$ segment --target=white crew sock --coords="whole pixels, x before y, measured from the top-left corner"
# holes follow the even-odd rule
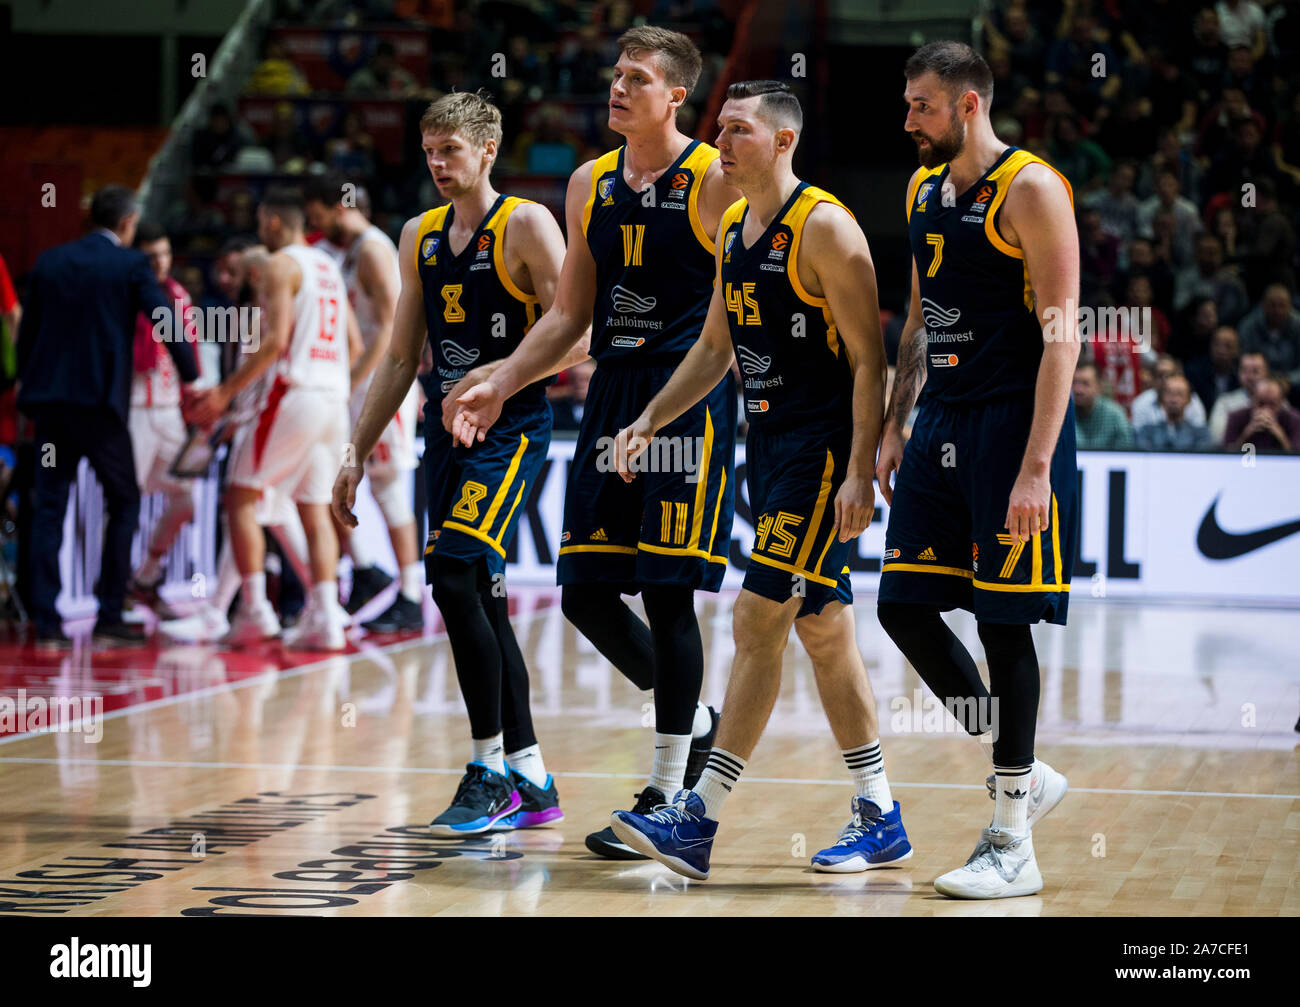
[[[506,754],[505,760],[511,768],[540,788],[546,788],[548,775],[542,757],[539,744],[534,744],[515,752]]]
[[[694,791],[704,803],[706,817],[716,821],[720,820],[720,816],[723,805],[737,782],[746,765],[746,760],[722,749],[715,747],[710,754],[707,765]]]
[[[312,600],[315,606],[322,615],[332,617],[339,608],[337,580],[331,579],[314,583],[311,590]]]
[[[223,545],[218,564],[218,573],[215,594],[211,597],[211,602],[224,619],[241,584],[241,580],[229,541],[228,535]]]
[[[705,736],[712,730],[713,722],[709,707],[701,701],[697,701],[697,706],[695,711],[691,734],[691,738],[700,738]]]
[[[995,807],[991,827],[1022,836],[1028,832],[1028,812],[1029,794],[1033,764],[1026,766],[1013,767],[995,766],[996,778]]]
[[[250,612],[267,604],[265,576],[265,571],[258,571],[251,574],[245,575],[242,580],[242,592],[241,603],[244,610]]]
[[[656,733],[654,758],[649,779],[649,786],[659,790],[663,793],[667,801],[671,802],[675,796],[683,787],[684,776],[690,748],[691,736]]]
[[[401,568],[400,574],[401,584],[400,592],[402,596],[418,604],[422,601],[422,594],[425,584],[425,569],[423,563],[416,561]]]
[[[472,739],[472,761],[480,763],[486,766],[494,772],[505,776],[505,759],[502,732],[485,739]]]
[[[880,742],[878,739],[868,744],[854,749],[841,751],[853,779],[857,795],[875,803],[884,814],[893,810],[893,798],[886,776]]]

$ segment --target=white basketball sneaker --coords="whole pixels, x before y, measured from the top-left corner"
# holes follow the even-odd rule
[[[250,611],[241,604],[237,609],[229,631],[222,638],[221,642],[226,645],[236,645],[260,642],[278,637],[281,633],[281,627],[277,616],[269,601],[264,601]]]
[[[218,640],[230,631],[230,624],[226,617],[214,605],[206,604],[193,614],[179,619],[164,621],[159,624],[159,631],[165,636],[173,640],[190,643],[210,643]]]
[[[312,603],[303,613],[298,623],[285,634],[285,643],[289,648],[317,651],[340,651],[346,649],[347,643],[345,632],[348,616],[341,606],[335,604],[329,612]]]
[[[1068,781],[1066,777],[1041,760],[1036,759],[1031,773],[1028,814],[1028,827],[1032,830],[1036,823],[1057,806],[1068,790]],[[985,779],[990,799],[996,799],[996,774],[991,774]]]
[[[1032,846],[1032,835],[1028,832],[1021,836],[990,827],[982,830],[981,840],[964,866],[940,876],[933,884],[937,892],[953,898],[976,899],[1007,898],[1034,894],[1042,890],[1043,884]]]

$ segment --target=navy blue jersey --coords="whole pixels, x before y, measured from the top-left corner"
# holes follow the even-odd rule
[[[504,242],[508,218],[515,208],[528,200],[500,195],[461,252],[453,255],[448,238],[455,213],[451,203],[426,212],[421,221],[416,245],[428,336],[433,352],[437,379],[430,384],[445,394],[472,368],[512,354],[541,313],[539,298],[523,291],[512,281],[504,261]],[[508,400],[506,408],[545,406],[545,379],[523,388]]]
[[[583,212],[583,230],[596,266],[597,289],[592,318],[591,354],[598,362],[661,366],[675,364],[685,355],[703,327],[713,287],[715,246],[705,233],[698,214],[698,198],[703,179],[719,152],[707,144],[692,140],[680,156],[646,191],[634,192],[623,179],[624,147],[602,155],[593,166],[590,194]]]
[[[769,226],[747,249],[742,235],[749,204],[741,198],[725,212],[718,231],[722,246],[721,271],[729,328],[742,375],[746,418],[756,429],[785,430],[816,423],[852,427],[852,373],[826,299],[810,295],[799,281],[797,259],[806,219],[818,202],[843,203],[825,191],[801,181]]]
[[[947,164],[919,173],[907,198],[909,237],[917,271],[927,342],[926,362],[929,372],[920,398],[953,403],[975,403],[1034,394],[1044,337],[1034,310],[1034,301],[1022,250],[1007,243],[997,229],[998,216],[1013,178],[1026,164],[1047,162],[1019,148],[1008,147],[985,174],[965,192],[945,201],[944,194],[949,168]]]

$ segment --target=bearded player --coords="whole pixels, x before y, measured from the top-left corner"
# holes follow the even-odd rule
[[[993,817],[966,864],[936,879],[935,888],[949,897],[994,898],[1032,894],[1043,888],[1030,830],[1066,794],[1066,779],[1033,754],[1041,677],[1030,627],[1040,621],[1065,625],[1076,545],[1076,458],[1070,392],[1079,350],[1073,309],[1079,294],[1079,252],[1070,185],[1041,159],[998,140],[989,122],[994,79],[985,61],[966,44],[939,40],[917,50],[906,64],[906,128],[917,144],[921,166],[908,185],[907,208],[912,257],[912,294],[876,471],[882,494],[891,503],[878,601],[880,623],[930,688],[983,742],[992,736],[993,775],[987,781],[995,803]],[[987,659],[990,685],[986,690],[973,659],[940,616],[955,607],[973,611]],[[905,448],[901,429],[919,395],[919,414]]]

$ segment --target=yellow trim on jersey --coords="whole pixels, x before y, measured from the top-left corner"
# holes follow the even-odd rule
[[[497,540],[480,530],[455,521],[447,520],[442,523],[441,528],[445,530],[455,530],[486,543],[496,552],[504,558],[506,554],[505,550]],[[425,550],[427,555],[432,550]]]
[[[1053,171],[1065,185],[1073,209],[1074,204],[1072,188],[1069,182],[1061,172],[1042,159],[1024,150],[1017,150],[985,178],[998,183],[998,189],[986,212],[984,224],[986,236],[993,247],[1011,257],[1024,259],[1023,250],[1012,246],[1004,240],[997,230],[995,222],[998,213],[1007,195],[1014,177],[1022,168],[1031,163],[1041,164]],[[1028,278],[1026,272],[1026,288],[1028,291]],[[1027,298],[1027,305],[1032,308],[1032,304]]]
[[[796,566],[791,564],[772,559],[756,552],[751,552],[749,560],[779,569],[829,587],[837,587],[837,581]]]
[[[697,461],[697,482],[693,508],[690,546],[695,549],[699,548],[707,496],[709,463],[712,457],[714,429],[710,411],[705,408],[705,426],[702,450]]]
[[[528,437],[520,434],[520,443],[509,465],[503,480],[484,519],[479,526],[485,533],[490,530],[505,499],[508,489],[514,480],[529,443]]]
[[[423,263],[423,256],[421,251],[424,239],[430,232],[442,230],[445,224],[445,219],[452,204],[448,203],[425,212],[421,219],[417,232],[417,238],[415,244],[415,250],[417,270]]]
[[[718,494],[715,504],[715,512],[712,523],[710,537],[708,545],[708,551],[710,555],[712,554],[720,513],[721,504],[725,490],[727,478],[727,471],[724,465],[721,471],[721,476],[719,485]],[[725,563],[725,556],[722,561]]]
[[[573,545],[560,547],[559,555],[588,552],[595,552],[614,553],[635,555],[638,551],[636,547],[630,547],[611,545]]]
[[[521,484],[514,501],[507,514],[496,537],[496,543],[501,544],[506,530],[509,526],[514,513],[523,497],[527,486],[526,479]]]
[[[508,195],[484,229],[495,233],[493,256],[495,271],[499,281],[505,290],[516,299],[526,304],[539,302],[539,297],[528,294],[518,287],[510,276],[504,261],[504,247],[509,216],[520,205],[534,201]]]
[[[727,561],[725,557],[718,557],[700,548],[695,548],[688,546],[672,547],[638,541],[637,550],[630,550],[634,553],[638,550],[657,554],[683,556],[705,559],[710,562],[723,564],[725,565]]]
[[[943,164],[933,169],[923,169],[909,184],[906,207],[907,218],[910,222],[910,216],[912,211],[916,193],[925,181],[941,173],[947,164]]]
[[[1056,584],[1062,584],[1062,560],[1060,546],[1057,499],[1052,492],[1052,506],[1051,521],[1053,544],[1053,555],[1054,577]]]
[[[589,195],[584,207],[582,219],[582,231],[585,237],[588,232],[592,211],[597,195],[597,188],[600,177],[606,173],[617,169],[620,152],[622,147],[604,154],[595,160],[592,167]]]
[[[803,286],[798,275],[798,253],[801,242],[803,227],[809,214],[819,203],[829,202],[845,210],[854,219],[851,211],[833,195],[817,187],[807,186],[780,222],[790,227],[792,234],[789,258],[786,271],[787,276],[797,297],[806,303],[824,309],[828,307],[828,301],[823,297],[815,297],[809,294]]]
[[[884,563],[882,567],[882,572],[905,572],[943,574],[973,580],[974,576],[973,571],[958,568],[908,563]]]
[[[834,465],[832,452],[827,448],[825,463],[816,504],[800,550],[795,562],[798,567],[806,567],[815,538],[819,531],[831,490]],[[821,556],[817,565],[814,572],[820,572]]]
[[[680,168],[692,171],[694,176],[687,202],[688,208],[688,215],[692,229],[701,244],[712,256],[715,252],[716,242],[709,238],[700,218],[698,210],[698,199],[704,178],[709,168],[720,156],[718,150],[706,143],[701,142],[681,164]],[[722,233],[721,227],[717,233]]]
[[[1028,593],[1068,593],[1071,585],[1065,584],[1038,585],[1030,584],[1001,584],[993,582],[974,580],[974,587],[978,589],[999,592]]]

